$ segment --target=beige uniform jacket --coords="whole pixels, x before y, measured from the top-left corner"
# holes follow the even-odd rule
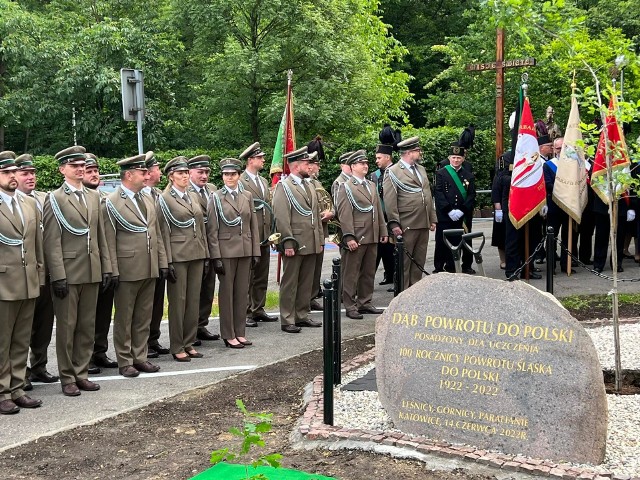
[[[206,194],[206,199],[194,188],[192,183],[190,182],[188,190],[193,193],[197,196],[204,216],[206,221],[207,214],[207,210],[208,200],[211,193],[216,190],[215,184],[207,183],[203,188]]]
[[[60,188],[50,193],[47,197],[44,208],[44,247],[46,263],[52,282],[66,278],[68,284],[84,284],[101,282],[102,273],[111,273],[112,269],[105,236],[99,192],[83,188],[84,196],[86,203],[86,214],[78,198],[64,183]],[[58,205],[65,221],[74,229],[84,229],[89,228],[89,235],[76,235],[70,232],[54,214],[51,203],[51,196],[55,196]]]
[[[15,218],[8,205],[0,198],[0,263],[0,301],[16,301],[37,298],[40,293],[40,285],[44,285],[44,275],[43,242],[41,223],[41,214],[34,199],[16,192],[14,198],[18,201],[24,220],[23,222]],[[21,241],[24,245],[6,245],[14,241]]]
[[[165,250],[160,231],[160,224],[153,200],[148,196],[142,195],[147,214],[144,220],[133,202],[119,186],[115,191],[108,195],[102,206],[106,235],[114,276],[119,275],[121,281],[138,281],[159,276],[159,268],[167,268],[167,260]],[[131,226],[141,228],[147,228],[147,232],[132,232]]]
[[[383,183],[384,201],[389,228],[399,225],[403,230],[409,229],[422,229],[429,228],[432,223],[437,223],[436,213],[426,170],[420,165],[416,165],[421,178],[421,182],[409,171],[401,161],[386,169]],[[395,181],[392,181],[391,174],[395,175],[401,185],[397,185]],[[415,192],[406,191],[406,187],[419,190]]]
[[[277,184],[273,196],[273,207],[276,220],[276,230],[283,236],[280,238],[292,237],[296,239],[299,245],[296,254],[305,255],[320,253],[323,245],[323,232],[317,200],[317,196],[310,185],[308,194],[303,185],[298,185],[290,176]],[[285,191],[285,185],[303,212],[309,214],[303,215],[291,204]],[[295,244],[289,241],[284,244],[285,248],[294,248]]]
[[[340,218],[344,241],[352,239],[361,244],[377,244],[382,236],[387,236],[387,231],[381,206],[375,184],[369,180],[365,180],[369,190],[357,180],[352,178],[347,182],[342,183],[337,192],[337,208]],[[370,207],[374,208],[368,212],[361,212],[359,208],[365,210]],[[347,189],[352,194],[353,202],[347,194]]]
[[[226,188],[222,188],[211,195],[208,208],[209,214],[207,228],[210,257],[214,259],[249,257],[260,257],[259,230],[256,216],[253,211],[253,196],[247,191],[239,192],[235,202]],[[242,220],[237,226],[230,226],[224,223],[223,217],[230,223],[234,223],[238,217]],[[222,206],[222,212],[218,209]]]
[[[245,171],[240,176],[240,181],[242,188],[249,191],[253,197],[264,201],[271,205],[272,201],[269,183],[267,180],[259,176],[257,176],[262,185],[262,191]],[[255,215],[257,219],[257,223],[259,231],[259,241],[264,242],[271,234],[272,215],[270,211],[262,205],[254,204]]]
[[[189,261],[209,258],[203,212],[198,199],[198,195],[192,192],[186,192],[191,200],[191,204],[179,197],[173,188],[168,187],[160,196],[164,201],[170,213],[171,217],[164,212],[159,198],[158,207],[158,215],[160,219],[161,234],[163,239],[168,263]],[[181,227],[173,223],[172,219],[178,222],[189,222],[194,218],[196,223],[187,227]]]

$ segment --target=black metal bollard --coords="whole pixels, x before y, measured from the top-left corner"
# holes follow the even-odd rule
[[[395,264],[394,275],[394,297],[403,291],[405,287],[404,284],[404,241],[402,235],[396,237],[396,247],[394,253],[394,260]]]
[[[548,227],[546,237],[546,268],[547,266],[546,275],[546,292],[553,294],[554,284],[553,276],[554,272],[555,262],[555,250],[556,252],[555,244],[554,231],[552,227]]]
[[[333,319],[335,294],[333,280],[324,280],[323,301],[324,312],[323,313],[323,355],[324,373],[323,377],[324,419],[324,423],[328,425],[333,425],[333,402],[334,368],[334,324]]]
[[[341,258],[334,258],[332,264],[332,277],[334,297],[333,304],[333,312],[334,346],[334,384],[341,384],[341,301],[340,301],[342,293],[341,288],[342,283],[341,278]]]

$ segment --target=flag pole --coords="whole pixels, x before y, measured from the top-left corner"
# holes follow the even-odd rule
[[[567,276],[570,277],[572,268],[572,256],[571,258],[572,250],[572,246],[573,240],[572,242],[573,232],[573,219],[569,214],[568,223],[568,239],[567,248],[568,252],[567,259]],[[571,85],[572,91],[572,97],[575,93],[576,86],[575,79],[575,75],[576,73],[574,69],[573,73],[573,77]]]

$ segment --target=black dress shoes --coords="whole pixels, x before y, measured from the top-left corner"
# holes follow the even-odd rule
[[[29,378],[25,378],[25,383],[23,387],[23,391],[29,391],[33,390],[33,386]]]
[[[79,396],[81,393],[79,389],[76,384],[77,383],[69,383],[71,384],[62,385],[62,393],[66,396]]]
[[[221,335],[217,334],[213,334],[210,332],[204,327],[200,327],[197,331],[197,339],[201,340],[210,341],[219,340]]]
[[[363,319],[364,317],[362,314],[357,311],[347,311],[346,314],[347,317],[353,319]]]
[[[539,274],[534,272],[529,272],[529,279],[540,279],[543,277]],[[526,278],[525,274],[523,271],[521,274],[521,278],[524,279]]]
[[[322,322],[320,321],[309,318],[308,318],[301,321],[295,323],[295,326],[300,327],[320,327],[322,326]]]
[[[119,368],[119,374],[127,378],[131,378],[138,377],[140,372],[134,367],[129,365],[122,367]]]
[[[150,344],[148,345],[148,349],[154,351],[160,355],[169,354],[170,350],[169,349],[164,347],[160,344],[158,343],[154,343],[156,344]]]
[[[16,405],[21,408],[37,408],[42,405],[42,401],[38,399],[33,399],[26,395],[20,397],[13,400]]]
[[[76,381],[77,388],[81,390],[88,391],[95,391],[100,390],[100,385],[87,379],[80,379]]]
[[[462,268],[462,273],[473,275],[477,273],[476,272],[473,268],[469,267],[465,268]]]
[[[382,281],[378,284],[381,285],[393,284],[393,280],[386,277],[384,277]]]
[[[310,310],[315,311],[323,311],[323,305],[322,305],[316,300],[312,300],[310,303]]]
[[[159,354],[157,351],[149,349],[147,353],[147,358],[159,358]]]
[[[260,312],[262,313],[253,314],[253,320],[263,322],[275,322],[279,320],[278,316],[273,316],[269,315],[265,312]]]
[[[177,354],[172,354],[173,357],[175,361],[180,362],[191,362],[191,358],[187,355],[183,357],[178,357]]]
[[[257,322],[254,318],[248,317],[246,319],[246,327],[252,327],[250,328],[258,327],[258,323]]]
[[[358,309],[358,312],[362,314],[379,314],[383,313],[383,310],[372,306],[367,306]]]
[[[29,380],[33,382],[34,381],[45,383],[54,383],[58,381],[59,377],[51,374],[45,370],[36,373],[32,371]]]
[[[133,367],[140,372],[147,373],[154,373],[159,371],[161,367],[157,365],[147,361],[146,362],[133,364]]]
[[[192,344],[192,346],[197,347],[201,346],[202,345],[202,341],[198,339],[196,339]]]
[[[94,355],[92,359],[92,363],[97,367],[106,368],[117,368],[118,366],[117,362],[111,359],[105,354],[101,354],[99,355]]]
[[[96,374],[100,374],[102,371],[102,369],[94,365],[90,365],[88,369],[88,374],[94,375]]]
[[[223,339],[226,348],[239,349],[244,348],[245,345],[242,343],[230,343],[227,339]]]
[[[198,352],[194,350],[186,352],[190,359],[191,358],[203,358],[204,356],[203,354]]]
[[[0,414],[4,414],[5,415],[19,413],[20,409],[13,400],[9,399],[5,399],[7,400],[0,401]]]
[[[387,292],[394,292],[395,290],[395,288],[393,287],[389,288],[388,287]]]
[[[602,273],[603,269],[603,267],[594,267],[593,270],[598,273]]]
[[[302,330],[301,329],[299,326],[293,325],[283,325],[282,327],[281,325],[281,330],[287,333],[298,333]]]

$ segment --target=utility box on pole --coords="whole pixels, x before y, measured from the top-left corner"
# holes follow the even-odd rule
[[[143,154],[142,131],[142,120],[144,116],[144,76],[141,70],[123,68],[120,70],[121,76],[122,102],[123,108],[123,117],[125,121],[137,121],[138,144],[139,154]]]

